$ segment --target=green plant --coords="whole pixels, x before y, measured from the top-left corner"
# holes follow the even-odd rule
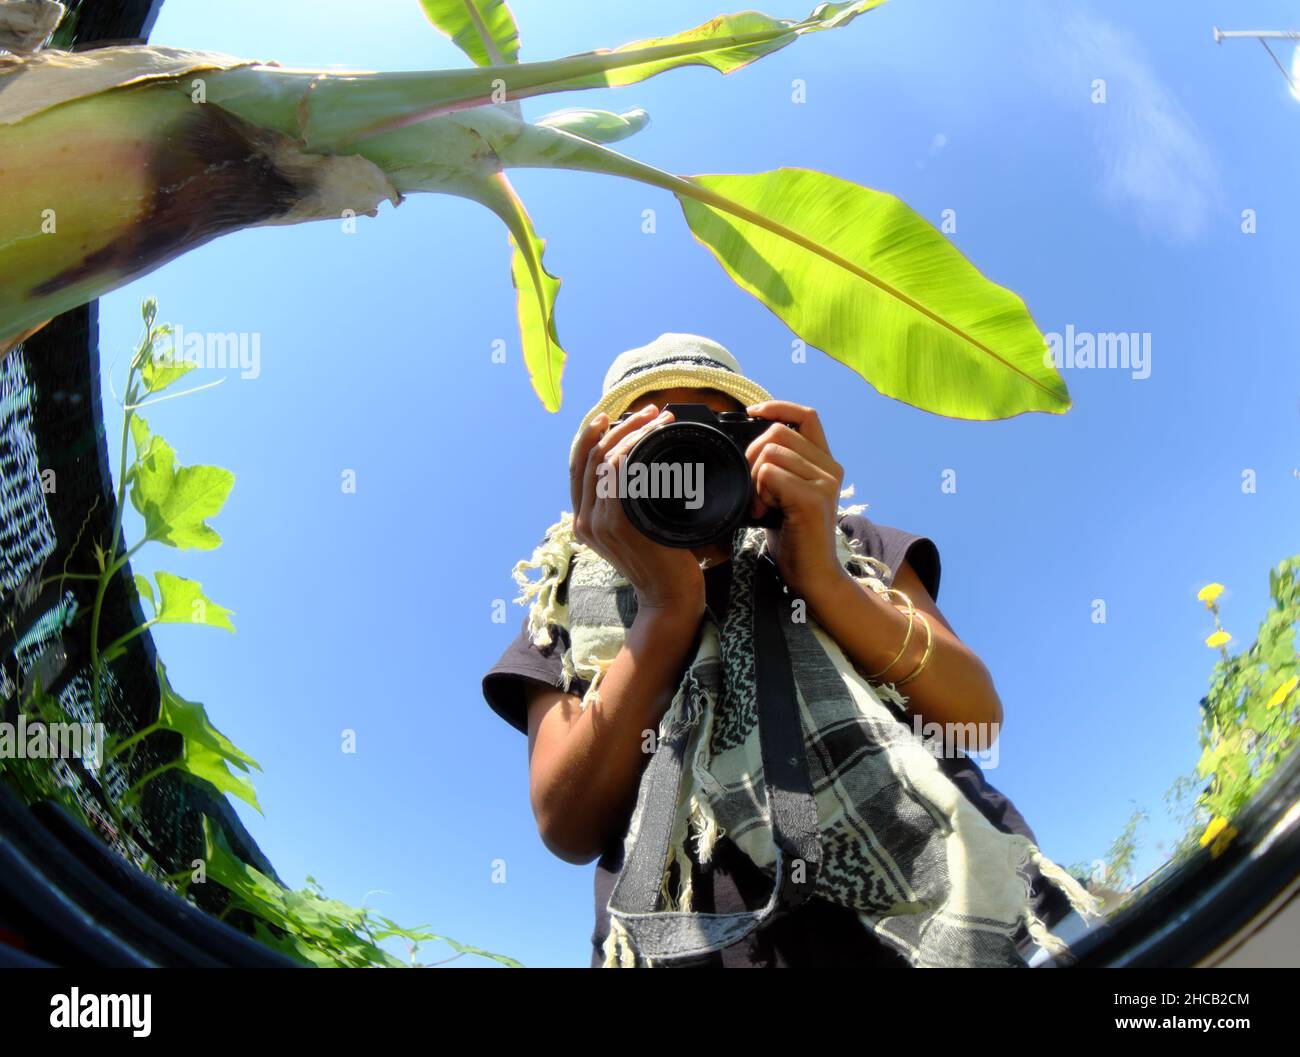
[[[29,804],[44,800],[54,800],[66,808],[88,828],[93,828],[74,792],[68,784],[59,781],[50,759],[14,752],[0,752],[0,772],[24,803]],[[21,713],[46,726],[69,723],[71,718],[56,697],[46,692],[37,680],[26,694],[21,695]]]
[[[1139,844],[1137,830],[1147,817],[1145,810],[1137,809],[1107,855],[1102,885],[1127,892],[1128,899],[1140,896],[1165,869],[1189,858],[1198,848],[1207,847],[1217,857],[1238,834],[1233,821],[1296,746],[1300,725],[1300,660],[1295,639],[1300,614],[1300,554],[1282,561],[1269,575],[1271,603],[1253,642],[1235,656],[1227,651],[1233,636],[1223,627],[1218,601],[1224,590],[1223,584],[1209,583],[1196,596],[1213,615],[1214,629],[1204,642],[1221,654],[1210,676],[1210,690],[1200,702],[1201,718],[1199,737],[1202,753],[1194,771],[1177,776],[1164,797],[1169,811],[1186,826],[1161,869],[1133,888],[1131,871]],[[1071,871],[1081,876],[1090,872],[1086,864],[1074,864]]]
[[[234,632],[230,611],[207,598],[199,583],[159,570],[152,581],[136,573],[133,583],[151,616],[101,648],[101,621],[105,600],[132,557],[150,542],[182,549],[214,549],[221,538],[206,522],[220,511],[233,485],[233,473],[216,466],[178,466],[174,450],[138,413],[145,406],[210,388],[207,384],[175,393],[163,392],[194,368],[167,345],[172,328],[156,324],[157,306],[151,298],[142,304],[143,336],[128,362],[115,510],[108,539],[90,543],[97,572],[77,574],[66,567],[49,581],[87,580],[95,586],[90,618],[92,708],[96,720],[104,719],[104,683],[111,664],[124,655],[130,643],[159,624],[198,624]],[[205,853],[201,868],[165,878],[184,893],[198,880],[215,882],[229,893],[224,915],[239,911],[256,938],[310,966],[413,966],[420,943],[442,942],[461,955],[470,954],[511,966],[515,960],[418,928],[408,929],[371,912],[327,898],[312,878],[304,891],[291,891],[237,858],[211,820],[203,818]],[[179,752],[131,779],[119,798],[105,790],[105,802],[118,834],[140,830],[139,799],[149,784],[170,771],[205,782],[260,809],[249,773],[261,767],[214,726],[203,704],[185,699],[173,688],[161,659],[156,664],[160,706],[155,720],[127,735],[110,736],[103,748],[103,765],[132,775],[132,758],[151,736],[164,731],[180,738]],[[27,803],[55,797],[90,826],[74,794],[56,779],[49,759],[0,759],[0,769]],[[46,723],[69,721],[63,706],[37,684],[24,699],[24,709]],[[122,516],[128,498],[143,521],[143,536],[129,547],[122,540]],[[390,937],[405,940],[413,953],[407,963],[379,946]]]
[[[1271,605],[1261,623],[1254,642],[1234,656],[1226,648],[1232,636],[1222,627],[1218,601],[1223,585],[1210,584],[1197,595],[1213,615],[1216,629],[1205,642],[1221,654],[1213,671],[1209,693],[1201,701],[1202,719],[1200,737],[1202,752],[1195,774],[1203,785],[1196,802],[1198,816],[1194,828],[1203,827],[1195,842],[1218,853],[1236,833],[1231,822],[1295,747],[1300,725],[1300,657],[1296,648],[1296,626],[1300,618],[1300,554],[1282,561],[1269,575]]]
[[[153,615],[106,645],[101,645],[101,621],[106,594],[128,562],[150,542],[182,549],[212,549],[220,544],[220,536],[205,522],[220,511],[233,485],[233,473],[217,466],[177,466],[175,452],[162,436],[152,433],[139,411],[150,404],[199,391],[208,385],[163,397],[163,391],[188,373],[194,364],[176,359],[164,342],[172,335],[170,326],[155,326],[157,306],[151,298],[142,305],[144,336],[129,361],[124,397],[116,502],[108,540],[92,544],[97,571],[90,625],[92,705],[96,717],[103,719],[103,680],[108,666],[125,652],[129,642],[159,623],[190,623],[234,630],[229,611],[206,598],[199,583],[164,572],[156,573],[157,596],[147,579],[136,574],[134,584]],[[211,722],[202,704],[185,700],[172,687],[160,660],[157,669],[160,694],[160,712],[155,722],[125,738],[109,737],[104,760],[128,770],[131,756],[151,733],[165,730],[182,737],[179,757],[136,778],[117,807],[132,806],[148,781],[173,768],[195,775],[259,808],[247,773],[258,765],[221,734]],[[122,542],[123,513],[128,498],[145,523],[142,537],[129,546]]]
[[[1143,808],[1136,808],[1121,832],[1114,840],[1104,857],[1094,864],[1074,863],[1068,868],[1071,874],[1083,880],[1095,890],[1124,893],[1130,890],[1133,884],[1133,867],[1140,844],[1138,833],[1140,827],[1149,816]]]
[[[441,942],[451,947],[457,957],[468,953],[511,967],[521,967],[514,959],[469,946],[428,931],[427,927],[405,928],[365,908],[358,908],[327,898],[313,878],[307,877],[307,887],[298,891],[286,889],[235,856],[222,837],[220,829],[204,818],[206,879],[215,881],[231,894],[227,912],[241,911],[253,920],[253,934],[265,944],[306,964],[322,967],[423,967],[415,959],[421,943]],[[409,944],[410,960],[404,962],[379,945],[389,938],[401,938]],[[182,880],[186,886],[194,880],[192,873]]]
[[[521,64],[516,22],[501,0],[423,0],[423,11],[478,64],[472,69],[372,74],[290,70],[211,54],[139,47],[105,48],[51,62],[43,52],[0,68],[0,348],[60,312],[107,292],[207,240],[238,228],[371,213],[413,191],[452,194],[479,202],[500,217],[509,233],[523,356],[534,388],[548,410],[559,409],[564,360],[554,312],[560,281],[543,266],[544,243],[505,173],[512,168],[574,169],[630,179],[674,194],[695,237],[710,249],[729,275],[810,344],[846,364],[884,394],[932,412],[964,419],[1002,418],[1030,411],[1065,412],[1071,403],[1063,379],[1044,357],[1044,339],[1019,296],[985,279],[941,233],[894,196],[819,172],[789,167],[756,174],[673,175],[609,148],[646,125],[645,111],[562,110],[530,123],[522,115],[519,101],[542,94],[629,85],[690,64],[730,74],[810,33],[843,27],[884,0],[823,3],[801,20],[781,20],[752,10],[720,17],[681,33],[548,61]],[[63,163],[69,151],[121,160],[95,184],[84,182],[81,167]],[[33,225],[53,216],[58,231],[35,233]]]

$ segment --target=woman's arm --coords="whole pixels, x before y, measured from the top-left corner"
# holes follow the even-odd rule
[[[575,694],[544,687],[533,690],[528,699],[530,798],[541,838],[551,852],[567,862],[582,864],[595,859],[631,812],[647,752],[655,748],[652,739],[676,689],[704,610],[703,594],[696,609],[683,603],[670,609],[639,609],[621,650],[599,683],[599,700],[583,711]]]
[[[933,649],[927,666],[900,691],[908,695],[908,711],[919,715],[924,723],[977,724],[973,738],[964,742],[974,751],[988,750],[996,740],[1003,720],[1002,705],[990,674],[978,656],[957,637],[911,566],[905,560],[896,572],[893,587],[908,595],[916,609],[927,614],[933,634]],[[890,665],[882,680],[896,683],[916,669],[926,649],[925,625],[917,617],[906,651],[891,665],[906,637],[908,621],[904,603],[884,597],[863,586],[846,573],[843,577],[824,576],[804,586],[801,592],[816,620],[865,674],[875,675]]]
[[[626,421],[611,426],[605,415],[597,416],[578,444],[569,470],[575,537],[611,564],[634,588],[638,610],[622,647],[599,683],[599,701],[583,711],[576,696],[547,688],[533,693],[528,702],[531,801],[542,839],[553,853],[569,862],[584,863],[596,858],[633,805],[648,745],[646,731],[654,732],[674,693],[705,609],[704,577],[698,562],[689,551],[659,545],[638,532],[629,522],[619,499],[596,486],[601,467],[616,474],[620,463],[644,433],[672,418],[650,404]]]
[[[865,674],[877,674],[890,683],[905,679],[917,667],[926,649],[925,624],[917,617],[905,652],[892,664],[907,636],[908,619],[903,602],[881,596],[861,585],[838,562],[835,537],[844,469],[831,456],[824,431],[814,409],[784,401],[770,401],[747,408],[752,416],[775,420],[773,425],[746,449],[756,493],[755,516],[774,506],[782,511],[781,528],[769,530],[769,545],[784,580],[792,592],[806,601],[816,620]],[[893,587],[909,596],[914,606],[930,618],[934,644],[927,667],[905,685],[910,709],[928,723],[976,724],[976,749],[987,749],[996,740],[1003,716],[1000,700],[986,667],[953,631],[911,567],[904,561],[896,573]]]

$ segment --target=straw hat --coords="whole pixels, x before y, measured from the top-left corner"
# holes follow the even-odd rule
[[[725,347],[709,339],[691,334],[665,333],[646,345],[628,350],[617,356],[605,375],[601,398],[582,419],[571,447],[570,461],[585,430],[596,416],[603,412],[614,422],[639,397],[649,392],[680,387],[716,389],[728,394],[745,406],[773,399],[768,391],[742,374],[738,361]]]

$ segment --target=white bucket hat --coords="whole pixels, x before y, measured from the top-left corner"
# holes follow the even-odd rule
[[[584,431],[596,416],[603,412],[613,422],[639,397],[649,392],[680,387],[717,389],[733,397],[745,406],[773,399],[768,391],[742,374],[738,361],[726,348],[714,341],[697,335],[666,332],[647,345],[625,351],[616,357],[605,375],[601,398],[582,419],[571,447],[570,462]]]

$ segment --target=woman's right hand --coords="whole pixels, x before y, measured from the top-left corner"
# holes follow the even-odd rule
[[[704,577],[698,561],[689,549],[668,547],[655,542],[638,531],[627,518],[615,486],[620,466],[634,445],[648,432],[671,421],[673,415],[651,404],[611,427],[607,415],[598,415],[586,429],[575,451],[570,473],[575,536],[618,570],[634,586],[639,609],[676,611],[678,615],[698,618],[703,612],[705,598]]]

